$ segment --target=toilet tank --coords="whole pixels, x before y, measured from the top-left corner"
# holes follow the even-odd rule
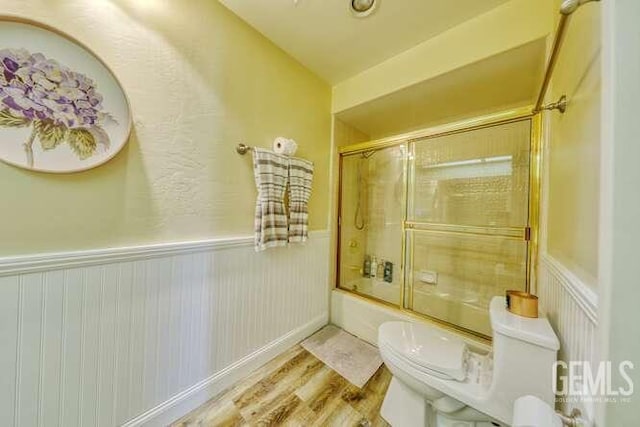
[[[546,318],[527,318],[510,313],[506,308],[506,301],[504,297],[494,297],[490,304],[490,313],[493,341],[493,371],[490,392],[493,398],[498,399],[512,407],[517,398],[524,395],[532,395],[537,397],[553,407],[555,399],[552,386],[555,379],[553,375],[553,367],[560,346],[558,338]]]

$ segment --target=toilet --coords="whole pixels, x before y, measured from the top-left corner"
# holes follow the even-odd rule
[[[516,399],[525,395],[533,396],[553,407],[554,396],[552,390],[552,368],[557,356],[559,341],[547,319],[520,317],[507,311],[505,297],[494,297],[491,301],[489,310],[492,330],[493,351],[487,354],[475,349],[458,336],[434,326],[400,321],[387,322],[381,325],[378,332],[378,344],[381,357],[393,376],[381,409],[381,416],[394,427],[471,427],[510,426],[513,421],[513,409]]]
[[[563,427],[562,418],[546,403],[534,396],[523,396],[517,399],[514,404],[514,410],[513,423],[512,427]]]

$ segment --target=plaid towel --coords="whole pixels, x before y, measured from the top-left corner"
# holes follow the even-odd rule
[[[254,173],[258,194],[255,217],[255,247],[256,251],[264,250],[270,247],[287,246],[287,218],[284,203],[284,198],[288,173],[288,157],[255,147],[253,151]]]
[[[291,157],[289,160],[289,233],[288,242],[305,242],[308,237],[308,204],[311,194],[313,174],[313,163],[307,160]]]

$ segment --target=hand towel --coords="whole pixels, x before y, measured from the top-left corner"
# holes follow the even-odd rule
[[[286,246],[288,239],[288,227],[284,201],[288,175],[289,159],[285,156],[281,155],[259,148],[253,148],[254,173],[258,194],[256,205],[255,222],[255,251],[261,251],[271,247]]]
[[[288,242],[305,242],[308,237],[308,203],[311,195],[314,164],[308,160],[292,157],[289,160],[288,174],[289,182],[289,219]]]

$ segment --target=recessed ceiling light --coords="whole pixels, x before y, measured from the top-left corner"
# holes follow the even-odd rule
[[[378,7],[380,0],[350,0],[350,9],[354,16],[361,18],[366,17],[372,14]]]

